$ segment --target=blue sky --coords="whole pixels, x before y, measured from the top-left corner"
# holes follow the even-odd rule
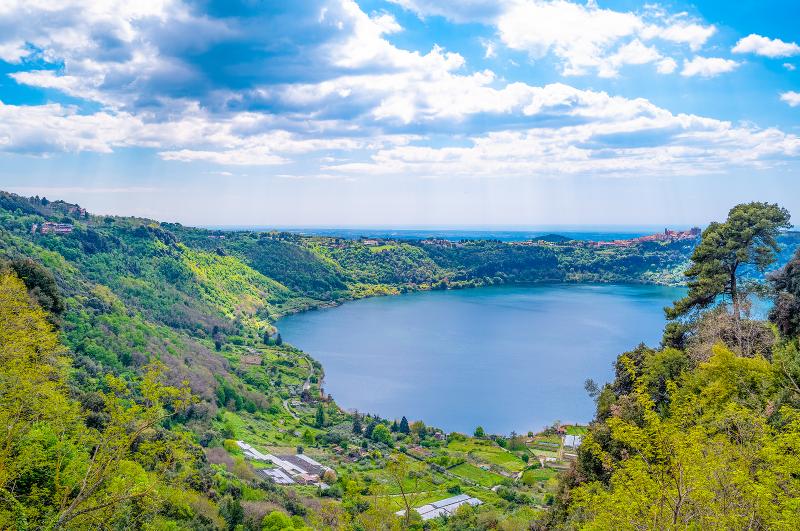
[[[382,225],[700,224],[722,217],[734,203],[753,200],[777,201],[800,217],[800,3],[793,1],[738,2],[718,1],[647,3],[628,1],[507,0],[221,1],[150,0],[101,2],[13,0],[0,4],[0,189],[77,201],[94,211],[136,215],[202,225]]]

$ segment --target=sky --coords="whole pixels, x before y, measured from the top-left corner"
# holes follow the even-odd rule
[[[95,212],[141,216],[196,225],[325,226],[480,226],[700,224],[723,217],[735,203],[757,200],[781,203],[800,219],[800,2],[795,0],[666,2],[535,0],[138,0],[77,1],[0,0],[0,190],[77,202]]]

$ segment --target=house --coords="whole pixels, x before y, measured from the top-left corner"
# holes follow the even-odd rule
[[[473,506],[482,505],[482,501],[465,494],[455,496],[415,508],[413,509],[419,513],[423,521],[429,520],[441,516],[452,516],[458,508],[466,504]],[[400,517],[405,515],[405,510],[401,510],[394,513]]]
[[[361,243],[366,246],[376,246],[380,244],[379,240],[373,239],[368,239],[364,238],[366,239],[361,239]]]
[[[73,225],[71,224],[64,223],[44,222],[39,230],[43,234],[70,234],[73,230]]]

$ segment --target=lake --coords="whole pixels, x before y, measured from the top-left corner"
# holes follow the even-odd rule
[[[664,325],[663,307],[685,294],[685,288],[637,285],[558,284],[423,292],[348,302],[338,307],[287,316],[277,323],[283,339],[309,353],[323,364],[325,371],[324,389],[333,395],[340,406],[393,419],[406,415],[410,421],[419,419],[448,431],[472,432],[478,424],[493,433],[536,431],[558,420],[562,422],[588,422],[593,416],[595,406],[582,387],[588,377],[600,383],[612,380],[615,356],[642,343],[657,345]]]

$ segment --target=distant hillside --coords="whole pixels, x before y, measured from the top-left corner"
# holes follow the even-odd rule
[[[558,243],[562,243],[572,240],[565,236],[558,234],[551,233],[540,236],[536,236],[536,240],[541,241]]]

